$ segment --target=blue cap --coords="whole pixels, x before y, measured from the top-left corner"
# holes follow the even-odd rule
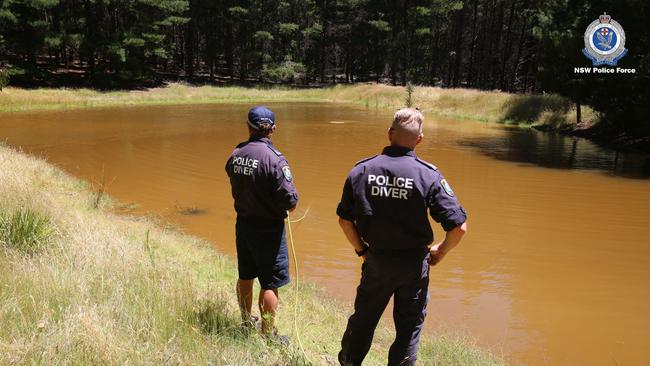
[[[248,117],[248,125],[257,130],[259,129],[262,123],[270,123],[272,128],[275,124],[275,113],[266,107],[262,106],[256,106],[249,110]]]

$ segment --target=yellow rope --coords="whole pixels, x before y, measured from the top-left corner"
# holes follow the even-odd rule
[[[310,209],[310,207],[308,207],[302,217],[298,219],[294,220],[289,220],[291,224],[292,223],[296,223],[302,221],[307,215]],[[287,211],[287,217],[289,217],[289,213]]]
[[[304,357],[310,362],[311,362],[304,349],[302,343],[298,327],[297,320],[298,303],[299,279],[299,275],[298,262],[296,254],[292,231],[291,222],[298,222],[306,217],[309,207],[304,215],[300,219],[293,221],[290,218],[289,212],[287,212],[287,225],[288,229],[291,248],[294,261],[295,275],[295,285],[294,294],[295,298],[294,305],[294,328],[300,349]]]

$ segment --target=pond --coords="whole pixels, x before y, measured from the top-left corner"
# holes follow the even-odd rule
[[[513,361],[534,364],[649,364],[650,317],[647,305],[650,301],[650,195],[650,163],[647,156],[615,153],[583,140],[490,124],[428,116],[425,125],[425,137],[416,152],[422,158],[439,166],[469,214],[469,232],[463,242],[432,271],[429,312],[425,333],[461,333],[477,339],[478,343]],[[223,167],[235,144],[246,139],[246,113],[250,106],[241,104],[141,107],[7,114],[0,120],[0,139],[62,167],[72,174],[97,185],[105,180],[110,194],[122,202],[135,204],[135,212],[159,215],[162,219],[208,239],[222,252],[234,255],[234,212],[228,179]],[[290,162],[301,199],[293,217],[307,216],[293,227],[302,277],[328,289],[331,295],[350,305],[360,276],[360,262],[338,228],[335,211],[347,173],[359,159],[379,153],[385,144],[392,112],[335,104],[271,104],[279,124],[272,140]],[[433,222],[437,239],[441,239],[444,231]]]

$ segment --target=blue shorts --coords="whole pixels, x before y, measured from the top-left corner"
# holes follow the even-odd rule
[[[276,289],[290,283],[288,252],[284,224],[283,220],[268,221],[256,220],[238,217],[236,224],[236,243],[239,278],[243,280],[250,280],[258,278],[262,289]]]

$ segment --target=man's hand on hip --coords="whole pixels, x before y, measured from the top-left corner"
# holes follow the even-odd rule
[[[448,252],[452,250],[460,241],[465,234],[467,230],[467,225],[468,224],[464,223],[446,232],[445,239],[441,243],[434,245],[430,248],[430,252],[429,265],[433,266],[440,262]]]
[[[441,244],[436,244],[430,248],[430,255],[428,261],[428,262],[430,266],[434,266],[442,260],[446,254],[446,252],[443,252],[440,248]]]

